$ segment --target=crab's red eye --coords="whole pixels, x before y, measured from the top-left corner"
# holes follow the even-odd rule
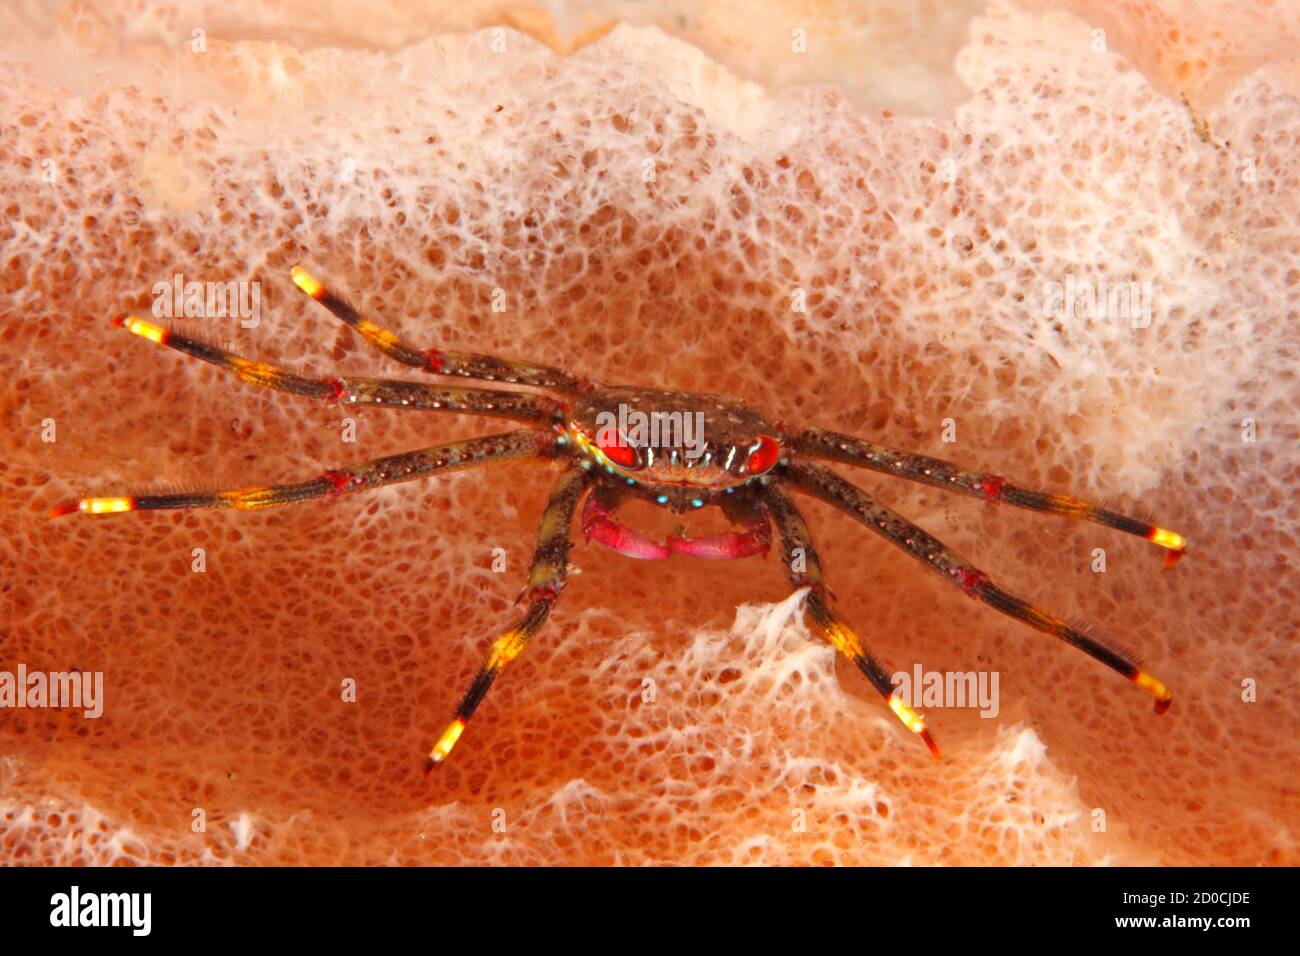
[[[608,437],[600,436],[597,440],[597,446],[604,455],[613,463],[623,468],[633,468],[637,466],[637,455],[635,449],[626,443],[620,434],[615,433]]]
[[[751,475],[762,474],[774,466],[778,459],[780,452],[780,447],[774,438],[764,435],[759,437],[756,448],[752,451],[746,463],[746,472]]]

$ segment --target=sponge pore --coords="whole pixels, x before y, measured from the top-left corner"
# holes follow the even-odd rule
[[[564,56],[517,30],[488,27],[418,39],[338,5],[336,32],[291,44],[302,10],[247,2],[242,30],[210,30],[201,53],[164,42],[189,20],[165,4],[69,4],[59,16],[0,10],[6,81],[0,88],[0,382],[7,443],[0,458],[0,670],[104,672],[105,712],[97,721],[72,710],[0,710],[0,858],[17,863],[314,863],[1295,864],[1300,725],[1296,670],[1297,389],[1294,303],[1300,278],[1300,101],[1276,31],[1257,28],[1273,5],[1218,4],[1214,29],[1195,29],[1197,6],[993,4],[969,23],[943,84],[970,90],[949,115],[864,112],[830,86],[780,88],[654,25],[619,24]],[[863,486],[971,558],[1012,591],[1123,639],[1176,694],[1172,712],[1155,718],[1147,697],[1071,649],[998,617],[823,505],[805,508],[840,608],[891,668],[1000,674],[999,715],[945,707],[926,712],[947,759],[936,765],[850,670],[807,633],[778,561],[635,563],[579,542],[568,587],[547,628],[497,684],[448,764],[429,779],[418,768],[496,632],[509,625],[553,473],[523,464],[262,513],[199,512],[44,520],[65,499],[156,487],[236,487],[309,478],[326,468],[499,429],[468,417],[333,408],[262,390],[110,328],[110,316],[154,307],[156,283],[256,282],[259,321],[197,317],[177,326],[306,374],[402,375],[287,282],[299,262],[410,343],[532,359],[608,382],[725,393],[785,422],[836,429],[1009,476],[1021,484],[1146,507],[1191,539],[1190,557],[1166,573],[1149,545],[1113,533],[856,474]]]

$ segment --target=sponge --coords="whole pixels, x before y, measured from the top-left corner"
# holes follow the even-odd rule
[[[341,3],[315,19],[248,0],[198,23],[167,4],[71,4],[57,17],[5,9],[0,151],[0,382],[7,441],[0,459],[0,669],[103,671],[106,711],[95,721],[69,709],[0,710],[0,858],[15,863],[1295,864],[1300,711],[1296,689],[1297,372],[1294,326],[1300,255],[1297,86],[1294,24],[1270,4],[1175,5],[990,3],[892,112],[887,85],[853,71],[873,50],[838,50],[819,67],[763,68],[789,51],[718,40],[721,5],[679,27],[585,19],[560,29],[460,8],[441,22],[370,19]],[[602,381],[724,393],[783,421],[857,434],[1049,489],[1146,509],[1190,539],[1189,557],[1169,571],[1143,541],[863,473],[843,473],[968,556],[1009,590],[1133,645],[1176,696],[1171,712],[1075,651],[983,608],[827,506],[803,506],[840,609],[890,669],[999,674],[999,714],[943,707],[925,710],[946,759],[937,765],[860,679],[807,631],[778,560],[636,562],[579,541],[568,586],[547,627],[497,684],[447,764],[426,779],[420,765],[496,633],[509,626],[552,475],[545,466],[514,465],[261,513],[191,512],[45,519],[50,507],[79,495],[304,480],[355,461],[500,430],[499,423],[438,413],[342,409],[267,391],[113,329],[110,317],[150,312],[176,277],[258,289],[257,315],[176,319],[178,329],[303,374],[406,376],[293,287],[287,274],[299,262],[408,342],[534,360]],[[805,10],[761,7],[787,37]],[[883,59],[906,62],[906,23]]]

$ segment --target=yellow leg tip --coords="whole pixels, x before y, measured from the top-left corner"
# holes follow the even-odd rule
[[[129,332],[153,342],[160,344],[165,344],[168,337],[168,331],[162,327],[134,316],[128,316],[113,320],[113,326],[126,328]]]
[[[889,697],[890,708],[905,726],[914,733],[920,734],[925,731],[924,721],[919,714],[904,702],[897,692]]]
[[[1186,545],[1185,538],[1176,532],[1161,528],[1153,528],[1149,538],[1153,544],[1175,551],[1182,551]]]
[[[75,509],[83,513],[96,515],[128,512],[135,510],[135,499],[130,497],[111,497],[107,498],[89,498],[78,501]],[[65,506],[65,508],[55,509],[58,514],[70,513],[71,507]]]
[[[295,285],[306,294],[317,299],[324,290],[322,284],[300,266],[294,266],[291,270],[291,278]]]
[[[1163,713],[1169,709],[1172,701],[1172,694],[1164,684],[1144,671],[1138,671],[1132,679],[1138,686],[1152,695],[1156,700],[1155,708],[1157,713]]]
[[[430,753],[426,767],[426,773],[434,766],[443,762],[453,749],[464,731],[466,725],[463,719],[457,718],[448,727]]]
[[[939,750],[932,737],[929,733],[921,716],[903,701],[900,695],[896,692],[888,698],[890,708],[904,725],[912,732],[922,737],[927,747],[936,760],[941,759]]]

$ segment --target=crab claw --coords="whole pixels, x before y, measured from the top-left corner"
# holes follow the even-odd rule
[[[654,541],[616,521],[611,511],[599,502],[594,495],[587,499],[582,516],[582,530],[587,541],[593,540],[626,557],[644,560],[661,560],[671,557],[673,552],[669,547]]]

